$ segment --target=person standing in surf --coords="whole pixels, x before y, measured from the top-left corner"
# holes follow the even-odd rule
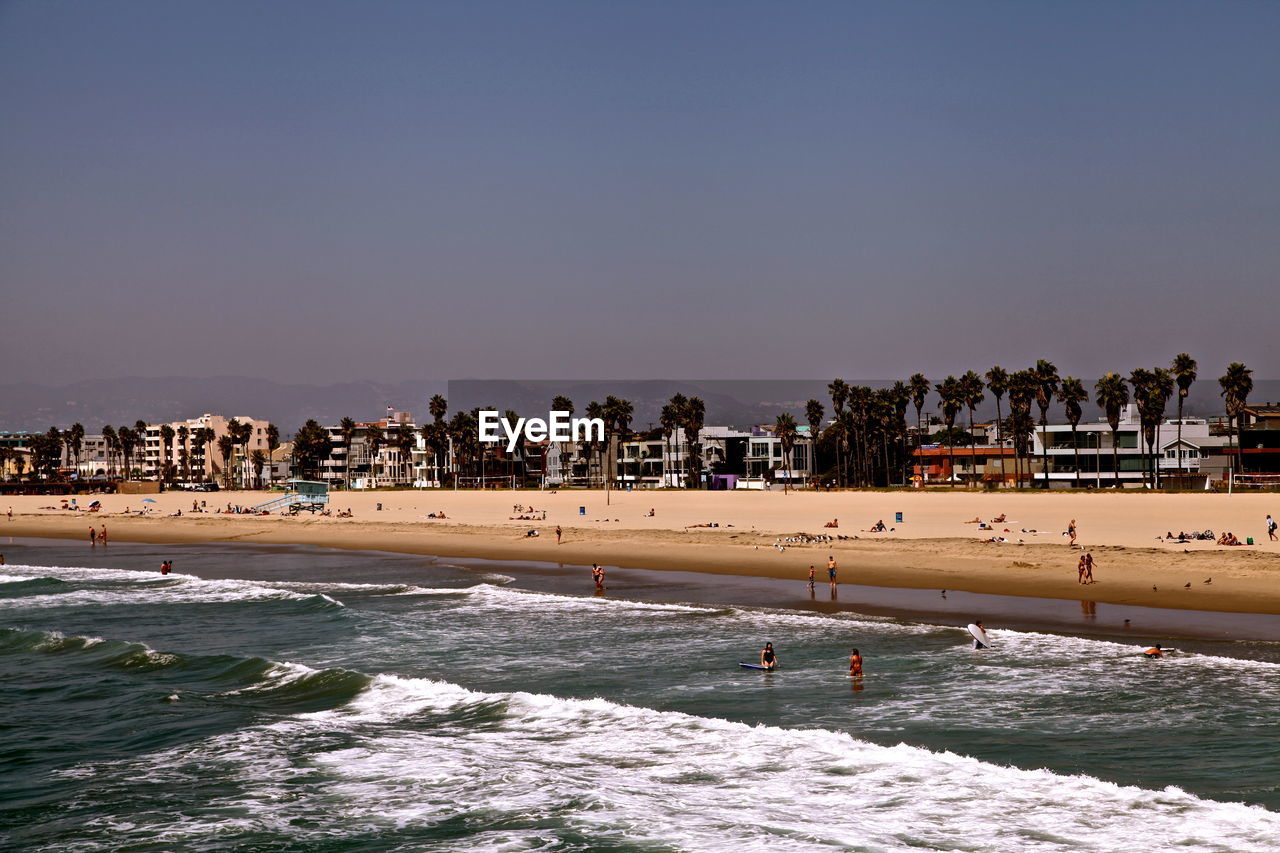
[[[854,647],[851,651],[849,662],[850,670],[849,675],[852,677],[861,677],[863,674],[863,660],[858,649]]]
[[[978,636],[973,636],[974,650],[987,648],[987,645],[978,638]],[[984,638],[986,635],[986,630],[981,621],[982,620],[975,620],[974,626]]]
[[[172,569],[172,561],[168,560],[164,560],[160,568],[160,572],[162,575],[166,575],[170,573]]]
[[[837,585],[837,564],[833,555],[829,555],[828,564],[828,575],[830,585],[833,591]]]
[[[91,547],[96,547],[97,533],[96,527],[90,526],[89,531],[89,540],[91,544]]]
[[[775,653],[771,642],[766,642],[765,646],[760,655],[760,665],[768,670],[777,667],[778,659]]]
[[[816,583],[815,570],[815,566],[811,565],[808,571],[808,587],[810,591],[813,591]]]
[[[604,583],[605,575],[605,571],[603,567],[594,563],[592,565],[592,575],[595,585],[597,591],[603,591],[605,588]]]

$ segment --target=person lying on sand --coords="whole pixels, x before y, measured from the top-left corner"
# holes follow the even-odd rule
[[[824,524],[824,528],[838,528],[839,526],[838,522],[838,518]]]
[[[971,523],[976,524],[980,524],[981,520],[979,517],[975,517],[974,519],[963,522],[967,524]]]
[[[1006,520],[1006,514],[1003,513],[998,516],[992,519],[991,523],[995,524],[1004,523]]]

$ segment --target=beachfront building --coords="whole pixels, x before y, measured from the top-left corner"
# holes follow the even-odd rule
[[[1015,475],[1014,458],[1014,447],[1006,444],[991,444],[959,445],[953,448],[938,444],[924,444],[913,451],[912,482],[919,485],[942,484],[970,484],[978,482],[989,484],[1013,483]]]
[[[789,460],[783,450],[783,446],[772,425],[753,427],[747,442],[744,476],[735,483],[735,488],[758,489],[768,488],[772,484],[788,484],[793,486],[805,483],[812,476],[811,461],[812,446],[809,425],[797,425],[797,431]]]
[[[255,450],[269,455],[268,421],[242,416],[228,418],[219,414],[205,413],[199,417],[166,424],[174,431],[172,442],[166,448],[162,435],[164,424],[148,425],[134,465],[142,479],[164,479],[167,470],[175,481],[185,483],[218,482],[236,487],[252,487],[255,483],[252,456]],[[219,438],[230,434],[231,421],[249,425],[250,431],[246,444],[235,444],[229,457],[223,459],[218,447]],[[206,443],[197,440],[201,430],[212,430],[212,439]]]
[[[421,437],[411,412],[397,411],[389,406],[385,417],[375,421],[356,423],[349,447],[340,424],[325,426],[331,448],[329,454],[320,460],[317,479],[334,486],[340,485],[361,489],[409,486],[415,482],[416,448],[421,447]],[[406,452],[402,452],[398,438],[403,429],[413,433],[412,447]],[[382,437],[376,452],[370,439],[376,427]]]
[[[1073,487],[1076,482],[1076,449],[1078,445],[1080,484],[1085,487],[1112,487],[1118,482],[1123,486],[1142,486],[1149,463],[1136,406],[1131,404],[1122,413],[1114,444],[1110,426],[1105,419],[1079,425],[1074,439],[1069,424],[1050,424],[1045,429],[1037,425],[1032,438],[1031,478],[1041,484],[1046,478],[1042,454],[1047,443],[1048,467],[1047,478],[1051,488]],[[1196,453],[1197,472],[1205,456],[1217,455],[1217,442],[1211,441],[1209,422],[1203,418],[1185,417],[1181,424],[1183,458],[1190,463],[1192,450]],[[1178,466],[1165,464],[1165,448],[1172,450],[1176,461],[1179,448],[1169,446],[1178,439],[1178,419],[1167,419],[1157,427],[1155,447],[1161,458],[1158,468],[1163,472],[1175,470]]]

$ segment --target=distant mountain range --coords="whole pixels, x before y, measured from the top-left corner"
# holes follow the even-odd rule
[[[0,385],[0,430],[44,430],[51,426],[63,428],[78,421],[91,433],[98,433],[104,424],[129,425],[140,419],[155,423],[193,418],[207,412],[261,418],[277,423],[283,434],[290,434],[309,418],[331,425],[347,415],[361,421],[383,417],[387,406],[412,413],[421,421],[427,417],[427,400],[436,393],[445,395],[452,411],[482,407],[514,410],[523,416],[544,416],[554,395],[569,396],[580,415],[591,400],[602,401],[610,394],[630,400],[634,407],[633,427],[642,428],[657,424],[662,405],[675,393],[701,397],[707,405],[706,424],[742,427],[773,422],[779,412],[792,412],[802,424],[804,405],[810,397],[821,401],[829,417],[831,409],[826,380],[415,380],[393,383],[359,381],[320,385],[278,383],[261,379],[231,376],[203,378],[129,378],[87,381],[57,387],[28,383]],[[1216,379],[1196,382],[1186,407],[1187,415],[1214,416],[1223,413]],[[1280,401],[1280,380],[1256,380],[1251,402]],[[980,419],[991,419],[996,413],[990,394],[976,412]],[[848,380],[852,384],[889,387],[891,380]],[[1084,409],[1086,422],[1102,415],[1092,404]],[[1061,408],[1055,405],[1050,418],[1061,418]],[[1169,416],[1176,411],[1176,399],[1169,402]],[[926,412],[936,409],[936,398],[926,408]],[[1093,379],[1085,384],[1092,391]]]
[[[59,387],[25,383],[0,386],[0,430],[45,430],[51,426],[65,427],[79,421],[89,433],[98,433],[103,425],[131,425],[139,419],[154,423],[181,420],[208,413],[259,418],[278,424],[283,434],[290,434],[311,417],[323,424],[337,423],[345,415],[364,421],[384,417],[388,404],[399,410],[425,414],[427,401],[433,394],[447,392],[445,381],[415,380],[396,383],[361,381],[324,385],[284,384],[256,378],[226,376],[203,378],[131,378],[85,381]]]
[[[590,401],[602,401],[610,394],[629,400],[634,408],[633,427],[642,429],[658,425],[661,408],[674,393],[701,397],[706,405],[706,424],[743,427],[774,422],[778,414],[789,411],[803,425],[805,402],[811,398],[821,401],[829,418],[832,410],[827,388],[829,380],[787,380],[454,380],[449,383],[450,409],[492,408],[513,410],[524,416],[539,416],[549,410],[552,397],[559,394],[571,398],[579,415]],[[1187,416],[1215,416],[1223,412],[1217,379],[1199,381],[1193,385],[1184,410]],[[1256,380],[1252,401],[1280,400],[1280,381]],[[995,399],[988,393],[983,403],[976,408],[977,419],[987,420],[996,417]],[[881,388],[891,387],[893,380],[848,380],[850,384]],[[1084,420],[1096,420],[1104,414],[1091,404],[1084,407]],[[937,408],[937,397],[932,395],[925,409],[926,415]],[[1062,417],[1061,407],[1056,404],[1050,409],[1050,419]],[[1176,415],[1176,396],[1167,407],[1169,416]],[[1091,394],[1095,380],[1085,383]],[[1007,414],[1007,397],[1001,413]]]

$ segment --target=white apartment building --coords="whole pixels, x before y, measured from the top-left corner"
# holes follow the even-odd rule
[[[1076,433],[1080,459],[1079,471],[1082,484],[1103,487],[1113,486],[1117,477],[1123,485],[1141,486],[1148,462],[1136,406],[1130,403],[1122,414],[1113,444],[1110,426],[1105,419],[1079,424]],[[1032,440],[1034,482],[1043,482],[1045,474],[1041,461],[1046,441],[1048,445],[1048,477],[1050,486],[1071,487],[1076,481],[1075,449],[1070,424],[1049,424],[1046,429],[1036,425]],[[1188,417],[1182,420],[1182,460],[1187,470],[1193,473],[1200,470],[1202,460],[1223,443],[1216,436],[1210,436],[1208,420]],[[1177,442],[1178,420],[1170,419],[1158,425],[1155,446],[1161,472],[1177,470],[1179,463]],[[1118,458],[1118,474],[1114,469],[1113,458]]]
[[[148,425],[139,457],[143,478],[161,479],[165,462],[172,464],[176,480],[183,482],[225,481],[224,461],[218,448],[218,440],[229,433],[229,425],[233,420],[252,428],[246,445],[235,445],[231,459],[226,461],[231,470],[230,482],[237,487],[256,486],[251,458],[256,449],[269,454],[268,430],[269,422],[245,416],[227,418],[219,414],[205,413],[199,417],[167,424],[174,432],[171,446],[165,447],[161,436],[163,424]],[[213,439],[206,446],[196,441],[197,429],[212,429]],[[266,468],[262,478],[266,480]]]

